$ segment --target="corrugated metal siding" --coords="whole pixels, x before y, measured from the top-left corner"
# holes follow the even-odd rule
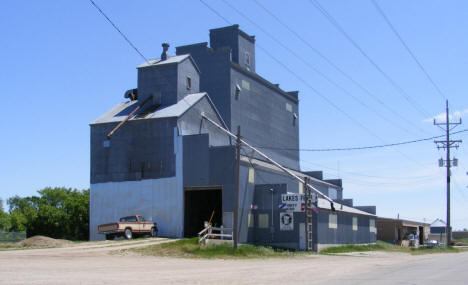
[[[167,118],[169,119],[147,120],[141,120],[129,121],[114,134],[110,142],[110,147],[104,147],[103,142],[107,139],[105,135],[117,124],[100,124],[91,126],[91,183],[95,183],[125,181],[132,181],[142,179],[152,179],[157,178],[170,177],[175,175],[175,170],[174,141],[173,130],[176,125],[176,118]],[[142,175],[141,168],[144,167]]]
[[[213,108],[209,101],[208,97],[204,97],[194,105],[185,113],[178,119],[179,134],[183,136],[187,135],[204,134],[204,133],[209,134],[209,145],[216,146],[229,145],[231,141],[229,137],[213,125],[202,118],[201,115],[203,113],[211,119],[223,126],[223,124],[218,115]]]
[[[369,228],[369,219],[376,219],[372,217],[360,215],[356,215],[340,212],[335,212],[338,216],[338,225],[337,229],[329,229],[329,214],[333,212],[321,209],[320,209],[318,217],[318,244],[353,244],[376,243],[376,234],[371,232]],[[352,217],[358,217],[358,231],[353,231],[352,226]]]
[[[231,69],[231,113],[231,129],[236,130],[239,124],[241,127],[241,134],[245,140],[255,146],[266,147],[263,151],[268,155],[281,164],[287,167],[298,170],[299,168],[299,137],[299,119],[294,124],[294,113],[299,115],[297,103],[276,92],[248,76],[234,69]],[[241,86],[243,80],[249,82],[250,90],[243,88],[241,91],[238,99],[235,98],[234,86]],[[292,113],[286,109],[286,102],[292,106]]]
[[[97,234],[97,226],[104,223],[117,222],[120,217],[139,214],[144,216],[148,220],[158,222],[159,235],[170,237],[182,237],[183,229],[183,204],[182,187],[176,176],[171,178],[149,179],[137,181],[114,182],[91,184],[90,190],[90,240],[102,240],[105,236]]]

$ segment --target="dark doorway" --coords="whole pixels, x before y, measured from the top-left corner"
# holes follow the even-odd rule
[[[204,227],[204,222],[209,220],[213,212],[212,225],[217,226],[222,226],[222,192],[219,188],[218,190],[185,190],[185,204],[184,227],[184,233],[185,237],[195,237]]]
[[[419,243],[420,245],[424,245],[424,238],[425,234],[424,231],[424,227],[420,226],[419,229]]]

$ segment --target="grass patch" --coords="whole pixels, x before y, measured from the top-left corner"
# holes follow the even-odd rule
[[[398,252],[411,254],[416,255],[422,254],[445,253],[456,253],[462,251],[456,248],[450,247],[430,247],[422,246],[418,248],[407,248],[378,240],[376,244],[364,245],[348,245],[326,248],[319,252],[322,254],[336,254],[354,252],[378,251],[391,252]]]
[[[468,246],[468,238],[464,238],[460,239],[453,239],[453,241],[454,241],[456,245],[463,246]]]
[[[385,248],[379,243],[375,244],[365,245],[347,245],[332,247],[326,248],[320,251],[320,253],[325,254],[347,253],[350,252],[360,252],[373,251],[382,250]]]
[[[228,244],[224,244],[204,246],[199,246],[197,238],[191,238],[189,239],[183,239],[171,242],[153,245],[147,247],[131,249],[128,250],[142,255],[153,256],[183,257],[184,258],[216,258],[225,259],[258,258],[289,257],[303,256],[308,253],[292,251],[283,249],[277,249],[269,247],[244,244],[239,245],[237,250],[233,249],[232,245]]]
[[[440,246],[438,247],[420,247],[416,249],[417,248],[411,248],[411,254],[417,255],[420,254],[424,254],[443,253],[456,253],[461,252],[461,250],[450,246],[451,247]]]

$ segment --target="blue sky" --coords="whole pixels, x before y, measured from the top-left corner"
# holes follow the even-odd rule
[[[0,197],[6,199],[14,195],[27,196],[46,186],[89,188],[89,123],[114,105],[124,100],[125,90],[136,87],[136,66],[143,61],[94,8],[88,0],[75,1],[1,1],[0,36],[0,82],[4,111],[0,124],[1,136],[0,145]],[[444,112],[444,99],[430,83],[378,13],[370,0],[354,1],[320,1],[321,5],[334,17],[352,38],[405,92],[416,108],[398,91],[307,0],[287,1],[260,1],[312,46],[322,53],[371,93],[373,98],[342,75],[252,1],[230,1],[258,26],[245,19],[222,1],[204,0],[232,23],[238,23],[243,30],[256,36],[257,43],[308,83],[302,82],[258,48],[256,57],[257,73],[288,91],[300,90],[300,144],[302,148],[347,147],[397,142],[440,135],[442,131],[430,123],[430,118]],[[445,153],[436,149],[432,140],[415,144],[385,149],[341,152],[301,152],[301,167],[306,170],[323,170],[326,178],[343,178],[346,197],[353,197],[356,205],[377,205],[378,215],[431,221],[437,218],[445,219],[445,172],[436,162]],[[451,109],[460,117],[468,118],[467,53],[468,1],[383,1],[378,2],[402,37],[450,101]],[[225,26],[225,22],[198,1],[112,1],[96,0],[97,4],[107,13],[148,58],[160,57],[162,41],[171,43],[170,53],[175,54],[175,46],[208,41],[208,29]],[[452,224],[455,229],[468,227],[468,175],[467,141],[454,154],[459,160],[459,167],[453,169]],[[340,112],[312,90],[311,85],[347,115]],[[338,84],[338,88],[313,71],[311,66]],[[283,47],[262,31],[259,26],[281,42]],[[454,137],[467,140],[467,132]],[[365,108],[348,94],[365,103]],[[465,123],[458,130],[468,128]],[[288,49],[299,55],[299,60]]]

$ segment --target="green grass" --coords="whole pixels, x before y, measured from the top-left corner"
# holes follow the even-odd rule
[[[347,245],[327,248],[320,251],[321,254],[336,254],[354,252],[378,251],[407,253],[415,255],[421,254],[444,253],[456,253],[462,251],[456,248],[450,247],[427,247],[423,246],[418,248],[407,248],[378,240],[376,244],[364,245]]]
[[[461,239],[453,239],[454,242],[458,245],[464,246],[468,246],[468,238],[463,238]]]
[[[171,242],[153,245],[142,248],[129,249],[129,251],[135,252],[142,255],[155,256],[184,257],[182,258],[209,258],[232,259],[259,258],[289,257],[304,256],[306,253],[268,247],[243,244],[239,245],[237,250],[234,250],[231,244],[225,244],[202,246],[198,244],[197,238],[193,238],[189,239],[183,239]]]
[[[347,245],[332,247],[326,248],[320,251],[321,254],[331,254],[342,253],[357,252],[376,251],[380,250],[384,250],[385,248],[382,244],[378,242],[377,244],[363,245]]]

